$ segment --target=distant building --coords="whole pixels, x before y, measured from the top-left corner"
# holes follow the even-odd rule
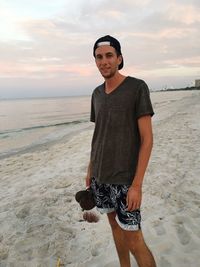
[[[195,87],[200,87],[200,79],[196,80],[195,81]]]

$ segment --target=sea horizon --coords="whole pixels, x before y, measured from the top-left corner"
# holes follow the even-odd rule
[[[52,99],[65,98],[69,98],[84,97],[89,97],[92,95],[64,95],[62,96],[33,96],[17,97],[0,97],[0,101],[7,101],[11,100],[9,101],[16,100],[27,100],[42,99],[50,99],[54,98]]]
[[[92,92],[89,94],[71,95],[60,95],[50,96],[34,96],[16,97],[1,97],[0,95],[0,101],[18,100],[25,100],[42,99],[52,99],[65,98],[69,98],[86,97],[91,97],[92,93]],[[200,87],[190,86],[185,86],[187,87],[175,88],[170,88],[154,89],[150,88],[149,91],[152,92],[162,92],[177,91],[194,90],[200,90]]]

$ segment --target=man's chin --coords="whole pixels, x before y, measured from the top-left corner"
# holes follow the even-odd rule
[[[116,73],[108,73],[110,74],[101,73],[102,75],[105,79],[109,79],[113,77],[115,74]]]

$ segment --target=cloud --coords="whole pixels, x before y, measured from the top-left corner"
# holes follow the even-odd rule
[[[64,74],[68,79],[69,80],[76,80],[78,76],[79,77],[89,77],[93,74],[94,70],[93,66],[92,66],[88,64],[78,64],[80,65],[74,64],[69,65],[63,64],[55,64],[49,63],[49,59],[37,59],[31,64],[28,63],[30,62],[21,62],[16,63],[10,62],[4,62],[0,63],[0,78],[15,78],[20,77],[18,78],[42,79],[60,77],[61,74]]]
[[[10,7],[4,5],[0,10],[5,23],[10,22],[6,25],[16,25],[10,35],[11,39],[2,38],[0,42],[1,63],[0,67],[1,75],[1,80],[5,86],[15,86],[16,79],[31,81],[35,86],[39,86],[40,80],[41,87],[45,87],[44,82],[46,80],[46,87],[53,88],[52,82],[62,87],[67,83],[72,87],[70,93],[75,88],[83,88],[83,84],[92,85],[94,81],[100,81],[101,77],[96,69],[92,53],[93,45],[96,39],[106,34],[111,34],[120,40],[125,63],[124,73],[128,75],[142,75],[152,84],[158,85],[157,76],[158,80],[166,76],[177,82],[178,78],[182,82],[179,75],[185,75],[186,79],[192,79],[195,75],[199,75],[200,63],[199,53],[200,41],[200,6],[199,1],[173,0],[166,1],[150,0],[141,1],[121,0],[112,1],[106,0],[86,0],[68,1],[60,0],[57,7],[55,1],[47,1],[43,4],[32,0],[29,8],[26,1],[22,2],[27,13],[20,16],[20,2],[17,0],[15,5],[8,1]],[[33,79],[39,81],[33,83]],[[37,11],[39,6],[40,8],[37,15]]]
[[[184,23],[182,24],[190,25],[195,23],[196,22],[200,22],[200,12],[199,14],[200,9],[190,3],[191,4],[180,4],[174,3],[170,5],[169,12],[169,19],[174,21]]]

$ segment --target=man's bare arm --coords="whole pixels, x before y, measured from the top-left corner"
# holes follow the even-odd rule
[[[91,181],[91,160],[88,165],[86,179],[86,188],[90,187]]]
[[[131,186],[129,189],[127,196],[127,206],[128,206],[127,210],[134,210],[140,208],[142,197],[142,185],[145,173],[149,160],[150,157],[153,144],[153,136],[152,131],[151,116],[147,115],[149,116],[144,116],[138,119],[138,124],[140,135],[141,140],[141,144],[136,172]]]

